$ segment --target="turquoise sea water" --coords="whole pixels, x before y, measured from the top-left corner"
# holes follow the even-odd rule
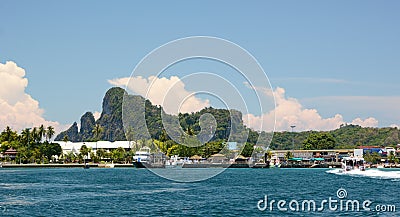
[[[239,215],[250,216],[308,216],[312,215],[331,216],[400,216],[400,171],[383,171],[374,170],[372,176],[358,175],[338,175],[335,170],[313,169],[229,169],[214,177],[204,181],[192,183],[182,183],[170,181],[157,176],[145,169],[122,168],[108,169],[92,169],[86,170],[78,168],[64,169],[4,169],[0,170],[0,216],[235,216]],[[324,210],[311,212],[305,211],[279,211],[275,203],[271,211],[269,206],[263,211],[258,210],[257,203],[267,195],[268,203],[272,200],[287,200],[286,209],[290,201],[295,200],[301,202],[305,200],[314,200],[320,208],[321,201],[331,198],[338,199],[337,192],[340,188],[347,190],[347,197],[343,199],[359,200],[361,204],[364,200],[371,200],[370,208],[374,210],[376,205],[394,205],[397,212],[358,211],[350,211],[330,210],[326,204]],[[207,169],[197,169],[198,174]]]

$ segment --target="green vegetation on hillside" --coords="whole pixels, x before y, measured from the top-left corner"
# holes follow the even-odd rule
[[[397,128],[369,128],[371,127],[366,128],[356,125],[345,125],[337,129],[330,131],[307,131],[290,133],[292,132],[275,132],[270,147],[272,149],[277,149],[288,150],[292,149],[292,137],[294,141],[294,149],[307,149],[304,145],[304,143],[307,139],[312,140],[319,137],[329,137],[329,140],[334,140],[334,144],[333,148],[339,149],[342,148],[356,148],[360,146],[394,146],[400,143],[400,130]]]
[[[94,122],[93,113],[87,112],[81,119],[81,127],[79,131],[76,123],[56,137],[56,140],[83,141],[114,140],[124,140],[135,141],[136,146],[140,144],[146,144],[160,150],[169,155],[178,154],[185,157],[193,154],[208,156],[223,150],[226,140],[238,142],[240,146],[244,148],[243,155],[250,156],[254,145],[258,141],[259,133],[248,128],[243,124],[241,112],[235,110],[217,109],[211,107],[203,109],[197,112],[187,113],[181,113],[176,116],[165,114],[162,107],[154,105],[149,101],[140,96],[127,94],[122,88],[115,87],[108,90],[103,100],[103,110],[99,119]],[[354,125],[343,125],[338,129],[326,132],[313,131],[297,132],[275,132],[269,148],[286,150],[295,149],[318,149],[341,148],[355,148],[359,146],[393,146],[400,143],[400,131],[396,128],[364,128]],[[202,121],[209,124],[202,131],[213,132],[210,139],[210,133],[200,134]],[[177,144],[203,144],[202,140],[207,143],[200,147],[188,147]],[[167,133],[165,124],[172,124]],[[145,123],[141,120],[145,116]],[[96,132],[96,127],[101,130]],[[172,125],[179,122],[179,125]]]

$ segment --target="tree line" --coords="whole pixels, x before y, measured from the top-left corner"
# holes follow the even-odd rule
[[[58,144],[49,142],[55,133],[53,126],[46,127],[43,125],[38,126],[40,127],[26,128],[19,133],[13,130],[8,126],[0,133],[0,153],[3,153],[7,150],[11,148],[16,150],[18,154],[14,160],[21,163],[46,163],[55,159],[52,157],[61,155],[62,151],[61,146]],[[2,160],[11,160],[9,159],[5,159],[9,156],[5,156]]]

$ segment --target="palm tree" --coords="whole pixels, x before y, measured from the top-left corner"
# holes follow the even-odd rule
[[[135,154],[135,153],[132,149],[130,150],[129,151],[125,153],[125,159],[127,160],[124,160],[128,163],[132,162],[133,157]]]
[[[84,159],[84,164],[85,162],[85,160],[90,152],[91,152],[90,147],[89,149],[86,145],[82,145],[80,149],[80,152]]]
[[[92,131],[95,137],[96,143],[96,155],[97,153],[97,143],[99,139],[100,134],[102,133],[104,129],[102,129],[104,128],[100,126],[102,125],[96,124],[93,130]]]
[[[39,130],[35,127],[34,127],[31,132],[31,134],[32,140],[36,143],[40,141],[39,136],[40,138],[38,131]]]
[[[131,151],[133,148],[131,144],[135,137],[135,133],[134,129],[130,126],[129,127],[126,131],[126,137],[128,140],[130,145]]]
[[[159,139],[161,142],[165,142],[167,140],[168,136],[167,131],[166,133],[165,129],[162,129]]]
[[[46,131],[45,132],[47,141],[49,142],[52,137],[54,136],[55,132],[53,127],[52,126],[48,126]]]
[[[43,124],[41,125],[40,126],[38,130],[38,135],[40,138],[40,140],[44,139],[42,138],[45,137],[46,133],[46,130]]]
[[[270,161],[272,157],[272,152],[269,150],[267,150],[265,154],[265,156],[267,159],[265,160]]]
[[[104,158],[106,154],[106,151],[104,149],[100,148],[100,149],[96,151],[96,154],[100,160],[101,162],[102,158]]]
[[[100,126],[102,125],[96,124],[92,132],[93,132],[96,140],[97,142],[99,139],[100,134],[103,132],[103,129],[104,131],[103,127]]]
[[[186,130],[186,132],[189,136],[193,136],[194,134],[194,130],[189,126]]]
[[[291,158],[293,158],[293,153],[291,151],[287,151],[284,156],[287,161]]]
[[[30,133],[30,128],[25,128],[21,133],[21,142],[27,144],[25,145],[29,145],[29,141],[30,143],[29,139],[31,132]]]
[[[120,147],[119,147],[113,151],[114,159],[120,162],[121,161],[123,160],[126,152],[124,148]]]
[[[12,140],[12,136],[13,132],[12,130],[8,125],[4,131],[5,133],[5,141],[10,141]]]
[[[68,136],[66,134],[63,138],[63,142],[67,143],[69,140]]]
[[[76,157],[74,153],[72,152],[68,152],[66,156],[67,160],[67,161],[71,162],[71,163],[75,161]]]
[[[388,161],[392,163],[394,162],[396,158],[395,153],[396,152],[392,151],[388,154]]]

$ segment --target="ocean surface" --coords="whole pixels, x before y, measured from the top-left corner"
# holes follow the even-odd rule
[[[308,216],[312,215],[325,216],[400,216],[400,170],[370,170],[363,174],[341,174],[334,169],[228,169],[216,176],[200,182],[187,183],[171,181],[158,176],[146,169],[123,168],[106,169],[102,168],[92,168],[87,170],[79,168],[61,169],[10,169],[0,168],[0,216],[239,216]],[[340,203],[346,204],[347,200],[359,200],[360,210],[340,210]],[[302,211],[302,202],[312,200],[320,210],[306,210],[307,202]],[[328,203],[322,203],[330,200],[337,200],[336,209],[330,209]],[[376,206],[388,208],[395,207],[396,211],[377,211]],[[363,210],[362,203],[368,200],[372,202],[368,206],[370,210]],[[277,204],[279,200],[285,201],[281,208],[288,210],[279,210]],[[208,169],[193,169],[195,173],[201,173]],[[270,206],[272,199],[274,203]]]

